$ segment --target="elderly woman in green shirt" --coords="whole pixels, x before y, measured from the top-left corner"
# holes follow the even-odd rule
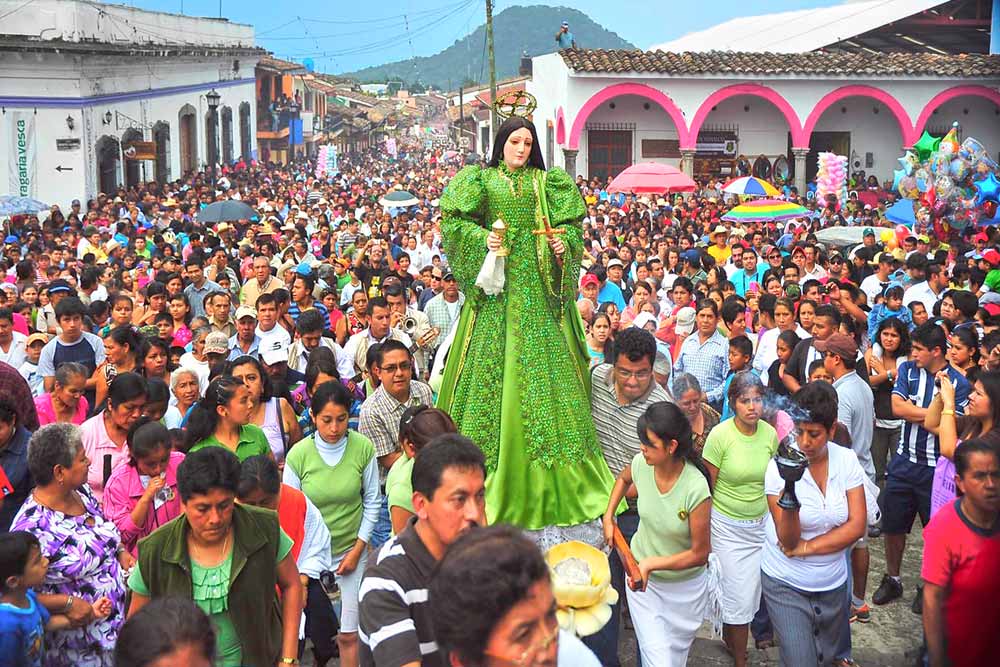
[[[224,375],[216,378],[209,385],[205,395],[191,410],[186,429],[185,441],[189,454],[207,447],[222,447],[234,453],[241,462],[251,456],[260,455],[273,456],[265,434],[260,427],[249,423],[252,415],[253,403],[250,391],[242,381],[232,376]]]
[[[298,631],[302,605],[302,590],[292,550],[292,540],[281,530],[276,513],[235,503],[241,465],[235,455],[220,447],[208,447],[189,454],[177,469],[178,487],[184,513],[139,542],[139,559],[127,583],[133,594],[128,616],[132,616],[153,598],[176,596],[191,598],[211,618],[216,634],[221,667],[272,667],[278,663],[297,664]]]

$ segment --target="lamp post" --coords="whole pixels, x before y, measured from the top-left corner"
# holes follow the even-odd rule
[[[216,181],[217,145],[219,130],[218,118],[217,111],[221,100],[221,96],[214,88],[205,95],[210,113],[210,119],[212,126],[211,140],[209,143],[209,155],[208,155],[211,171],[211,182],[214,198],[214,193]]]

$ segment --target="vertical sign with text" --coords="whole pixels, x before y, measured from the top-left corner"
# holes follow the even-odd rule
[[[9,190],[11,195],[26,197],[34,197],[37,187],[36,183],[37,167],[37,147],[35,129],[35,114],[27,111],[13,111],[9,113],[10,121],[10,126]]]

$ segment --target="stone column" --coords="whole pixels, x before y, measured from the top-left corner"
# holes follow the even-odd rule
[[[693,179],[694,171],[694,159],[696,151],[693,149],[680,149],[681,157],[681,171]]]
[[[808,147],[804,148],[797,148],[793,147],[792,151],[794,158],[794,184],[800,196],[805,196],[806,190],[806,160],[810,149]]]
[[[564,169],[575,182],[577,174],[576,167],[576,161],[579,150],[577,149],[562,148],[564,156]]]

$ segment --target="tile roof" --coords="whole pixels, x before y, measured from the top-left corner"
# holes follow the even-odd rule
[[[973,54],[945,55],[918,53],[882,53],[816,52],[791,54],[713,51],[681,53],[658,51],[590,49],[565,49],[559,52],[568,67],[577,72],[612,73],[647,72],[681,76],[710,74],[751,75],[834,75],[839,77],[856,76],[899,76],[1000,77],[1000,55]]]
[[[282,73],[289,72],[305,72],[304,66],[297,63],[276,58],[272,56],[266,56],[261,58],[258,64],[259,68],[274,70]]]

